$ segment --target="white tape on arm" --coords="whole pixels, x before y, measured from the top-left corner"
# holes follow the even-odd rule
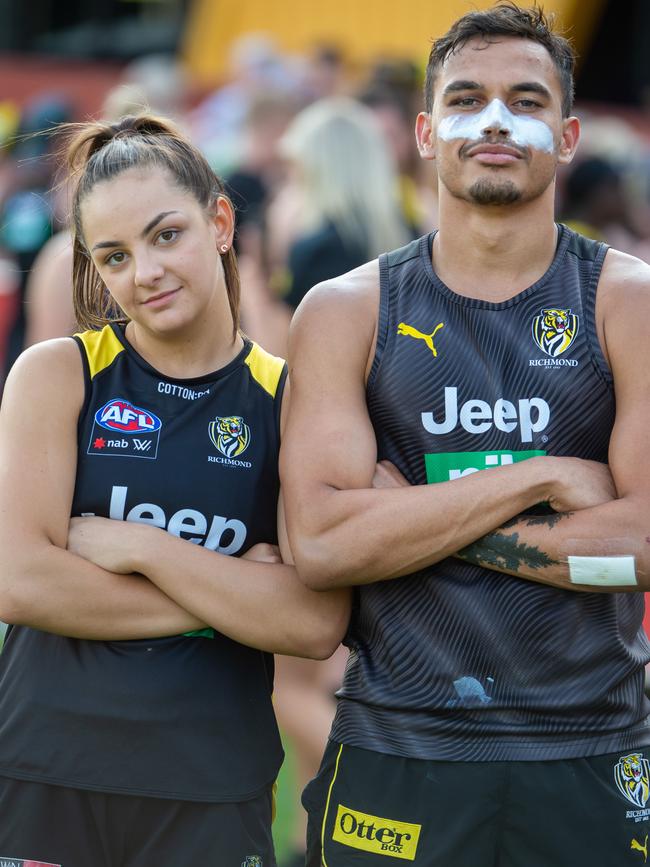
[[[635,557],[630,555],[622,556],[568,556],[568,562],[570,579],[571,583],[606,587],[619,586],[636,586],[637,582],[635,570]]]

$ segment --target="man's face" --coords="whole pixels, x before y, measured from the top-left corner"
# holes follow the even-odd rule
[[[480,205],[507,205],[536,199],[552,185],[558,162],[569,162],[573,156],[579,133],[578,120],[562,118],[562,96],[559,74],[545,47],[526,39],[499,36],[493,43],[474,38],[447,59],[435,78],[432,113],[419,115],[417,131],[420,154],[424,159],[435,159],[441,187],[455,197]]]

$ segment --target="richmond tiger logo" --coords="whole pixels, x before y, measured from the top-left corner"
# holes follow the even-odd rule
[[[639,807],[644,807],[650,795],[650,763],[639,753],[632,753],[620,758],[614,769],[614,776],[617,787],[623,796],[633,804]]]
[[[216,417],[214,421],[210,422],[208,427],[210,440],[220,453],[229,458],[234,458],[242,454],[249,445],[251,436],[249,427],[244,421],[242,417],[235,416]]]
[[[540,315],[533,318],[532,329],[532,336],[538,347],[549,356],[556,357],[565,352],[574,342],[579,330],[579,323],[578,316],[572,313],[570,309],[554,308],[542,308]]]

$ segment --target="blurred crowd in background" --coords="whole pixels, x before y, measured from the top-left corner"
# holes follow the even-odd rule
[[[303,57],[281,55],[270,36],[248,33],[232,46],[229,79],[220,87],[198,98],[180,64],[171,56],[155,55],[138,59],[125,66],[120,81],[105,96],[97,115],[110,120],[146,107],[175,119],[204,151],[216,172],[224,179],[238,215],[237,244],[243,283],[243,321],[246,332],[272,352],[284,355],[291,314],[311,285],[346,271],[436,227],[436,194],[432,163],[420,161],[415,145],[414,118],[420,109],[423,71],[408,59],[380,60],[364,69],[351,68],[335,45],[320,45]],[[81,119],[65,92],[40,92],[21,107],[6,93],[0,104],[0,383],[19,351],[36,341],[72,332],[74,325],[70,297],[70,242],[67,227],[67,190],[56,183],[57,153],[62,144],[53,129],[59,123]],[[577,160],[559,176],[557,217],[589,235],[647,260],[650,256],[650,140],[637,123],[578,104],[584,132]]]
[[[409,59],[380,59],[364,68],[352,67],[336,44],[319,44],[303,56],[284,56],[266,34],[247,34],[232,46],[228,79],[211,92],[198,95],[175,57],[158,55],[142,57],[125,66],[118,84],[107,93],[96,115],[110,120],[146,108],[175,119],[203,150],[218,175],[224,179],[237,212],[236,242],[242,280],[242,325],[245,332],[272,353],[285,356],[289,324],[295,307],[313,284],[344,272],[437,227],[437,204],[433,163],[419,160],[413,131],[415,118],[422,105],[423,70]],[[19,351],[35,342],[72,333],[75,328],[71,299],[71,250],[66,189],[57,182],[58,123],[83,119],[66,92],[48,88],[19,105],[9,92],[0,93],[0,387]],[[577,102],[584,133],[576,161],[559,175],[557,217],[580,231],[650,262],[650,141],[642,108],[636,119]],[[284,732],[291,744],[295,790],[315,772],[333,713],[333,693],[341,677],[346,652],[340,651],[326,664],[279,659],[275,703]],[[285,866],[299,863],[304,830],[297,809],[280,852]]]

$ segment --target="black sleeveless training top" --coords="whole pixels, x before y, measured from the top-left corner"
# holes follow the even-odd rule
[[[642,629],[642,593],[581,593],[547,587],[450,558],[414,574],[358,588],[348,638],[351,653],[332,732],[333,740],[390,754],[440,760],[529,760],[569,758],[631,749],[650,742],[643,685],[649,646]],[[538,454],[581,457],[606,462],[615,409],[612,378],[597,339],[594,313],[596,292],[606,247],[559,226],[558,250],[549,269],[538,282],[507,301],[494,303],[457,295],[439,280],[431,265],[432,234],[379,258],[381,295],[377,347],[367,389],[369,411],[377,437],[379,459],[390,459],[413,484],[434,483]]]
[[[275,779],[283,758],[272,705],[273,656],[242,645],[211,629],[196,635],[132,641],[93,641],[72,639],[25,627],[10,628],[0,660],[0,775],[107,792],[207,802],[240,801],[256,796]],[[78,425],[78,469],[72,512],[152,523],[197,544],[237,557],[258,542],[277,543],[279,415],[287,365],[248,340],[236,358],[225,367],[200,379],[176,380],[161,375],[134,351],[117,325],[75,336],[83,358],[86,394]]]

